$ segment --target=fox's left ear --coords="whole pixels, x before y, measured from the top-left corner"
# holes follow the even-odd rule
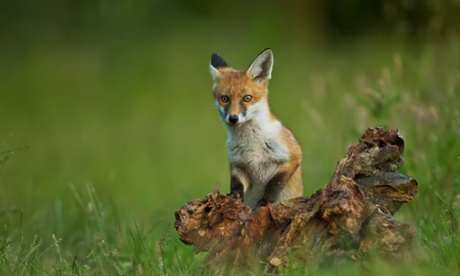
[[[211,56],[210,71],[210,72],[214,81],[216,81],[217,78],[219,74],[218,68],[224,67],[228,67],[229,66],[223,58],[219,55],[215,53]]]
[[[274,62],[272,50],[269,48],[267,48],[254,60],[247,71],[247,73],[251,75],[253,79],[254,80],[261,83],[267,81],[271,79],[271,74],[273,66],[273,62]]]

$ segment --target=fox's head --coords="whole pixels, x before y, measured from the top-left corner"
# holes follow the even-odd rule
[[[273,65],[273,55],[272,50],[268,48],[261,53],[251,64],[247,70],[236,70],[230,67],[220,55],[214,53],[211,58],[210,70],[214,81],[213,91],[216,105],[220,115],[223,121],[230,126],[238,126],[247,122],[259,115],[266,116],[268,114],[260,114],[268,111],[267,95],[268,91],[267,87],[270,79]]]

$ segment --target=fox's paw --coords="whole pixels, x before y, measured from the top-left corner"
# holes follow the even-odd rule
[[[254,209],[254,211],[258,209],[263,206],[267,206],[270,202],[266,201],[268,200],[262,199],[260,200],[259,200]]]
[[[227,195],[235,199],[239,199],[243,200],[243,196],[240,192],[236,191],[233,192]]]

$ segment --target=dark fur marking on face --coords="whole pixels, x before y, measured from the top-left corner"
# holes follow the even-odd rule
[[[245,106],[243,104],[242,107],[242,114],[245,118],[246,116],[247,110]]]

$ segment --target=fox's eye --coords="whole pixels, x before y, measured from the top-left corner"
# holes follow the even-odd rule
[[[225,95],[221,96],[221,101],[225,103],[227,103],[229,101],[229,97]]]
[[[252,96],[251,95],[248,95],[244,96],[243,100],[246,102],[250,102],[252,100]]]

